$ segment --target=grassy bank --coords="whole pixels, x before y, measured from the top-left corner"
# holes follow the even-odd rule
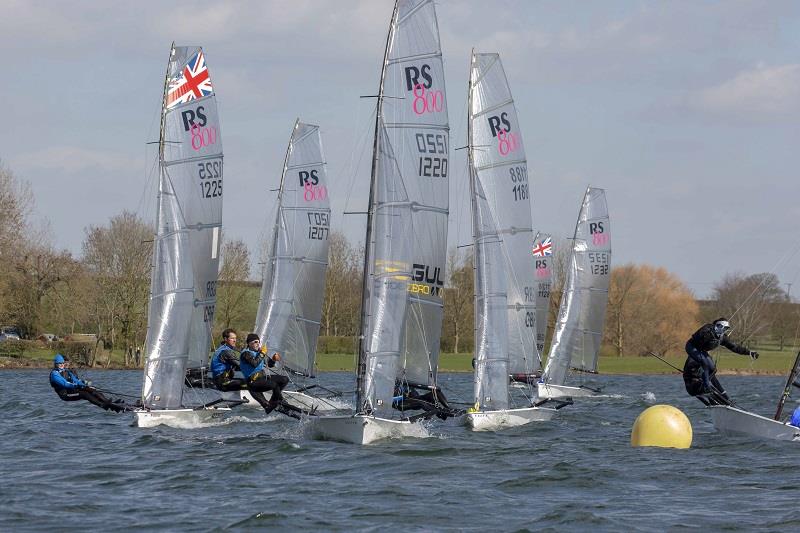
[[[738,355],[719,349],[711,354],[717,358],[719,372],[723,374],[730,373],[755,374],[787,374],[797,353],[794,349],[780,350],[763,350],[759,359],[753,362],[747,357]],[[663,362],[653,357],[623,356],[601,356],[599,363],[599,369],[602,374],[668,374],[677,372]],[[0,367],[33,367],[50,368],[54,351],[43,348],[26,353],[22,359],[10,359],[0,357]],[[318,354],[317,363],[320,372],[340,371],[353,372],[355,364],[355,356],[351,354]],[[440,372],[472,372],[471,360],[472,354],[462,354],[443,353],[440,359]],[[111,368],[121,368],[124,362],[124,354],[120,351],[111,351]],[[666,360],[677,368],[682,368],[685,360],[685,356],[667,356]],[[107,356],[103,354],[98,358],[100,367],[105,366]]]

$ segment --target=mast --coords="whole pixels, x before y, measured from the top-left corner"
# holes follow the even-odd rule
[[[477,223],[477,208],[475,194],[475,184],[476,174],[474,168],[474,147],[472,143],[472,131],[473,95],[472,74],[474,66],[475,56],[474,47],[470,55],[470,61],[468,81],[468,105],[467,138],[470,204],[472,216],[473,258],[473,329],[474,347],[473,351],[477,353],[478,343],[478,315],[477,311],[478,301],[477,291],[478,275],[477,271],[479,248],[477,241],[478,232]],[[478,364],[476,360],[473,375],[475,385],[477,385],[478,377]],[[475,402],[479,403],[480,399],[476,395]]]
[[[369,296],[370,268],[373,248],[372,237],[372,226],[374,214],[375,187],[377,176],[380,131],[383,108],[383,101],[385,77],[389,53],[398,12],[398,1],[396,0],[390,22],[381,74],[377,99],[375,128],[374,133],[373,156],[371,168],[371,173],[365,242],[365,253],[362,280],[362,295],[359,333],[358,358],[358,364],[356,369],[357,381],[357,392],[356,411],[361,412],[364,392],[363,387],[363,381],[366,368],[365,351],[366,323],[368,312]]]

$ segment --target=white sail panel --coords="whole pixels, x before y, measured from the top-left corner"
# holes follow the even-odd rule
[[[555,250],[551,235],[539,233],[534,243],[533,252],[533,260],[535,269],[536,283],[535,287],[536,291],[536,342],[538,353],[543,355],[549,315],[550,295],[552,284],[552,263]]]
[[[254,330],[262,339],[271,353],[279,352],[286,368],[313,377],[316,348],[319,333],[328,258],[330,219],[329,186],[319,127],[297,121],[292,131],[281,181],[276,221],[268,258],[263,274],[261,296]]]
[[[403,380],[419,384],[435,384],[441,331],[443,282],[445,278],[448,204],[449,131],[442,59],[434,3],[430,0],[398,0],[393,14],[381,82],[373,175],[365,295],[359,397],[359,409],[372,409],[389,414],[396,381]]]
[[[584,197],[577,222],[565,283],[547,363],[542,381],[559,385],[564,384],[569,367],[588,372],[596,372],[608,296],[611,253],[610,224],[604,189],[589,187]]]
[[[531,259],[534,236],[532,227],[531,200],[525,151],[516,111],[506,76],[498,53],[473,54],[471,73],[471,140],[474,168],[485,198],[485,203],[500,241],[498,257],[493,259],[502,270],[506,280],[508,355],[508,373],[530,374],[539,369],[539,353],[536,347],[536,299],[535,266]]]
[[[147,360],[143,390],[144,403],[149,407],[170,408],[180,407],[185,368],[203,366],[208,359],[215,305],[222,209],[223,159],[221,136],[214,92],[202,49],[197,47],[173,47],[170,57],[162,107],[162,125],[160,143],[160,182],[157,232],[154,245],[154,263],[146,348]]]

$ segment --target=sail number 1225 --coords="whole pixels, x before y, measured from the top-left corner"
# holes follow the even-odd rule
[[[201,194],[202,198],[214,198],[222,196],[222,160],[216,160],[197,163],[198,167],[198,176],[200,180]]]

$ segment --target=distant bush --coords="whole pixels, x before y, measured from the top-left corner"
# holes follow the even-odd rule
[[[0,356],[16,358],[22,357],[25,351],[30,349],[35,345],[35,341],[15,340],[5,340],[0,343]]]
[[[60,353],[69,359],[73,363],[77,365],[88,366],[92,365],[94,353],[95,344],[91,342],[81,342],[59,341],[51,343],[50,348],[56,353]]]

